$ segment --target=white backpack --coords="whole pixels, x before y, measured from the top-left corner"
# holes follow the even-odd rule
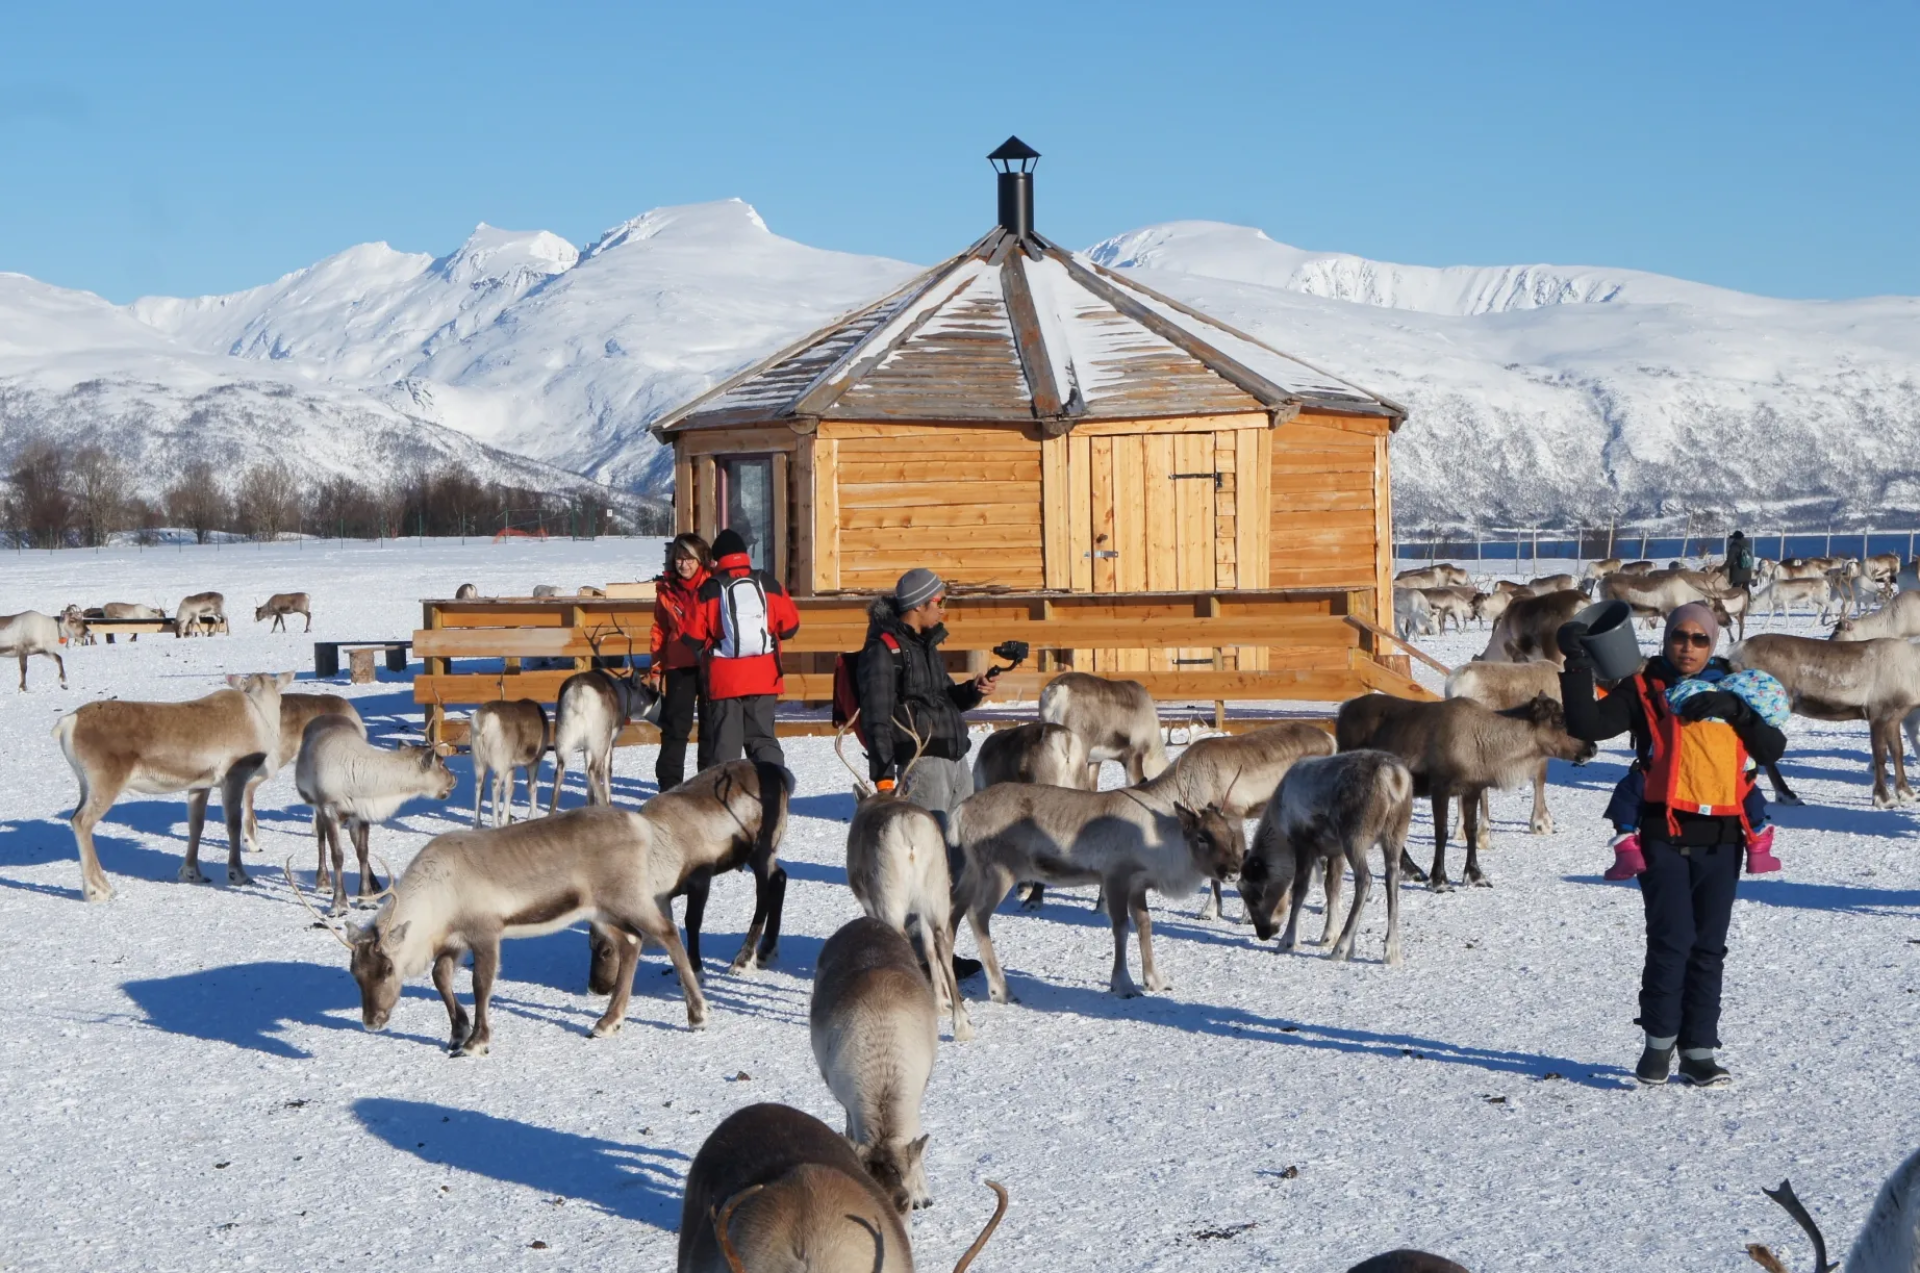
[[[762,584],[753,573],[726,579],[721,586],[721,638],[715,652],[717,657],[726,659],[743,658],[772,654],[775,648],[774,638],[769,628],[767,595]]]

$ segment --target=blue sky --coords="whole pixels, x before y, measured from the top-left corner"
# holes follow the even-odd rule
[[[0,0],[0,267],[125,301],[143,293],[197,294],[253,286],[359,241],[383,239],[404,250],[451,251],[476,222],[553,230],[579,243],[648,207],[739,195],[757,206],[774,231],[816,245],[930,262],[956,251],[993,221],[987,153],[1011,131],[1040,149],[1037,226],[1075,247],[1154,221],[1201,217],[1255,225],[1295,245],[1423,264],[1545,262],[1642,268],[1784,297],[1920,293],[1920,164],[1920,4],[1544,4],[812,5],[65,5]]]

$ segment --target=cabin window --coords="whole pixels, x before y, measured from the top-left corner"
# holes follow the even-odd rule
[[[774,547],[778,529],[775,525],[774,457],[770,455],[718,457],[715,464],[718,487],[719,528],[735,530],[746,543],[753,567],[773,572],[776,567]]]

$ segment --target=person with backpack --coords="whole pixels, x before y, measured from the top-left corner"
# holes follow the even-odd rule
[[[892,594],[877,599],[869,609],[868,637],[859,656],[856,676],[860,724],[868,755],[870,775],[878,790],[888,791],[903,783],[901,795],[934,813],[941,821],[973,791],[972,774],[964,759],[971,746],[962,713],[979,705],[995,689],[997,671],[955,682],[946,671],[938,646],[946,639],[943,604],[947,586],[933,571],[918,567],[901,575]],[[908,769],[920,745],[915,735],[926,744],[917,761]]]
[[[1729,537],[1726,546],[1725,567],[1730,587],[1747,589],[1751,587],[1756,566],[1755,556],[1743,532],[1736,529]]]
[[[754,569],[743,537],[734,529],[725,529],[714,539],[712,572],[703,585],[681,642],[701,656],[699,769],[747,756],[756,761],[785,767],[784,754],[775,737],[775,706],[783,684],[779,646],[799,631],[799,612],[779,581],[769,573]]]
[[[1748,763],[1775,764],[1784,752],[1785,693],[1771,677],[1733,673],[1725,660],[1712,657],[1720,627],[1710,607],[1694,601],[1668,614],[1661,654],[1596,701],[1595,663],[1585,644],[1586,625],[1574,620],[1558,629],[1557,642],[1566,659],[1560,680],[1568,733],[1594,743],[1628,732],[1645,779],[1635,819],[1644,869],[1637,874],[1645,911],[1646,945],[1637,1019],[1647,1038],[1634,1077],[1644,1085],[1666,1084],[1678,1049],[1680,1078],[1695,1086],[1725,1086],[1732,1078],[1715,1058],[1727,937],[1749,828],[1743,804],[1753,784]]]
[[[659,725],[661,741],[655,769],[658,791],[666,791],[683,781],[687,746],[697,710],[700,675],[699,656],[682,641],[700,604],[699,593],[708,577],[711,552],[705,540],[695,533],[681,533],[667,543],[663,572],[657,577],[648,676],[662,697]]]

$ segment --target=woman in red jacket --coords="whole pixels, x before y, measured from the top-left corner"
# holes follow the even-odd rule
[[[661,743],[655,769],[658,788],[662,793],[683,781],[687,745],[696,714],[700,678],[699,655],[683,641],[699,607],[698,595],[710,572],[710,549],[705,540],[696,534],[682,533],[667,544],[664,571],[656,580],[656,597],[650,647],[651,657],[649,673],[663,697],[659,721]]]

